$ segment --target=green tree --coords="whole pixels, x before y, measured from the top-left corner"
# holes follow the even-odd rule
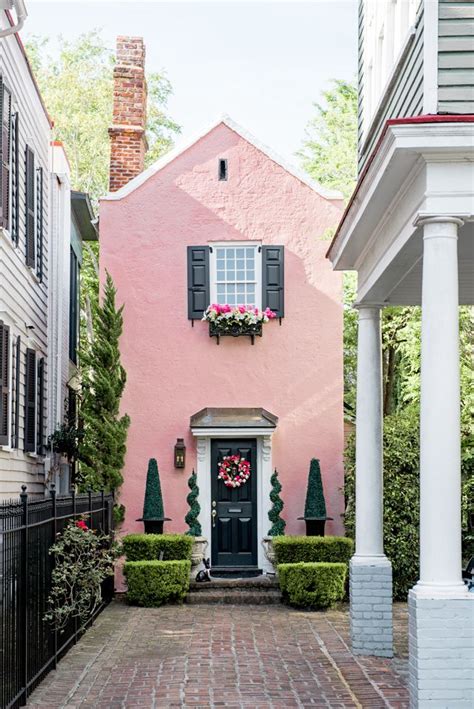
[[[281,499],[280,494],[282,487],[281,483],[279,482],[277,469],[275,469],[270,479],[271,485],[270,500],[272,503],[272,507],[268,513],[268,517],[272,525],[268,532],[268,536],[275,536],[284,535],[286,525],[286,521],[280,516],[284,506],[283,500]]]
[[[188,481],[188,487],[190,488],[190,492],[187,497],[187,502],[190,508],[185,517],[185,521],[189,528],[189,530],[185,533],[191,536],[202,536],[202,528],[199,522],[200,506],[198,501],[199,493],[199,488],[197,484],[197,476],[194,469]]]
[[[318,459],[313,458],[311,461],[308,479],[304,517],[305,519],[318,518],[326,518],[327,514],[321,474],[320,463]]]
[[[332,87],[322,94],[324,103],[314,103],[315,114],[307,125],[302,148],[297,154],[300,158],[304,169],[319,183],[329,188],[340,190],[346,199],[350,196],[357,180],[357,88],[354,82],[332,80]]]
[[[79,459],[80,463],[78,482],[82,489],[90,488],[117,491],[123,480],[121,472],[124,464],[127,432],[130,420],[127,414],[120,416],[119,410],[121,397],[126,383],[126,373],[120,361],[119,341],[123,325],[123,305],[117,310],[115,302],[116,292],[111,276],[107,274],[102,303],[94,307],[94,323],[95,337],[83,348],[81,356],[82,374],[82,390],[81,413],[83,436],[79,442]]]
[[[144,501],[143,516],[144,521],[164,520],[164,511],[162,494],[157,461],[153,458],[149,460]]]

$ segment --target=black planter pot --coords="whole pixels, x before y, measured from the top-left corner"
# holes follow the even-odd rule
[[[144,524],[144,530],[145,534],[163,534],[163,526],[165,521],[171,521],[170,518],[156,519],[150,520],[141,518],[136,521],[142,521]]]
[[[306,536],[325,536],[325,524],[327,520],[330,520],[334,519],[330,517],[318,518],[307,518],[301,517],[297,519],[304,519],[306,526]]]

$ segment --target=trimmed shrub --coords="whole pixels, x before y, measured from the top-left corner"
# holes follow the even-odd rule
[[[272,525],[268,532],[268,536],[273,536],[284,535],[284,531],[286,526],[286,521],[280,517],[282,511],[284,506],[284,503],[279,494],[282,490],[282,486],[278,478],[278,473],[276,468],[270,479],[272,488],[270,494],[270,500],[272,503],[272,507],[268,513],[268,517]]]
[[[278,576],[283,598],[293,606],[317,609],[327,608],[344,598],[347,573],[347,565],[343,563],[334,563],[319,562],[313,563],[278,564]]]
[[[273,538],[273,547],[275,552],[277,564],[290,564],[302,562],[338,562],[348,564],[353,552],[353,540],[349,538],[332,536],[318,537],[294,536],[281,536]]]
[[[194,538],[183,534],[130,534],[123,538],[123,546],[127,561],[156,560],[160,560],[160,553],[163,552],[163,561],[180,560],[187,560],[191,558],[191,554]]]
[[[326,518],[327,514],[320,467],[320,460],[313,458],[310,464],[305,505],[304,518]]]
[[[148,561],[129,561],[124,564],[124,574],[127,580],[127,601],[131,604],[146,607],[156,607],[168,602],[182,602],[188,593],[191,564],[190,560],[168,561],[146,560]]]
[[[143,515],[142,519],[149,521],[164,520],[164,511],[162,493],[157,460],[153,458],[149,460],[147,474],[146,485],[144,502]]]

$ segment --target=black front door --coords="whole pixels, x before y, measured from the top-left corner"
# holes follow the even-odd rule
[[[257,501],[256,439],[212,440],[211,451],[211,471],[212,481],[211,485],[212,543],[212,567],[232,567],[257,566]],[[246,483],[237,488],[227,487],[218,477],[218,464],[224,456],[238,455],[250,462],[251,470],[250,476]]]

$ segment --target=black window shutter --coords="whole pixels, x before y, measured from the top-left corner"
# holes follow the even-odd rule
[[[72,247],[70,248],[70,280],[69,293],[70,297],[69,306],[69,359],[75,364],[77,364],[77,354],[79,335],[79,266],[77,257]]]
[[[9,410],[10,391],[9,386],[9,367],[10,345],[10,332],[8,327],[4,323],[0,321],[0,445],[8,445],[9,441],[8,434]]]
[[[21,339],[19,335],[16,340],[14,374],[15,398],[15,405],[13,423],[13,428],[12,447],[19,449],[19,435],[20,413],[20,378],[21,370],[20,372],[21,362]]]
[[[37,247],[36,251],[37,255],[36,264],[36,272],[39,280],[42,281],[43,277],[43,192],[44,188],[43,181],[43,167],[37,168],[36,183],[37,192],[36,199],[36,215],[37,237]]]
[[[263,310],[268,307],[276,313],[277,317],[284,317],[284,246],[262,246],[262,284],[263,288],[262,299]]]
[[[37,450],[38,454],[44,454],[44,425],[45,421],[44,414],[44,408],[45,400],[44,402],[45,375],[44,358],[40,358],[38,362],[37,373],[38,395],[37,437]]]
[[[187,253],[188,293],[188,319],[194,320],[203,318],[204,312],[210,303],[209,259],[210,249],[208,246],[187,246]]]
[[[33,268],[35,267],[35,178],[35,159],[33,151],[27,145],[25,159],[25,177],[26,199],[26,211],[25,215],[26,223],[26,261],[27,265]]]
[[[11,154],[12,185],[11,200],[11,237],[14,244],[17,245],[19,241],[19,206],[20,202],[19,187],[19,181],[20,177],[19,168],[19,113],[14,113],[12,117],[11,139],[12,143]]]
[[[0,141],[1,145],[0,188],[1,199],[0,214],[0,225],[8,230],[9,224],[10,202],[10,148],[11,126],[11,95],[2,82],[0,86],[0,93],[1,136]]]
[[[28,348],[26,351],[26,371],[25,394],[25,421],[24,450],[27,452],[35,452],[36,448],[36,400],[37,396],[36,385],[36,352],[32,349]]]

